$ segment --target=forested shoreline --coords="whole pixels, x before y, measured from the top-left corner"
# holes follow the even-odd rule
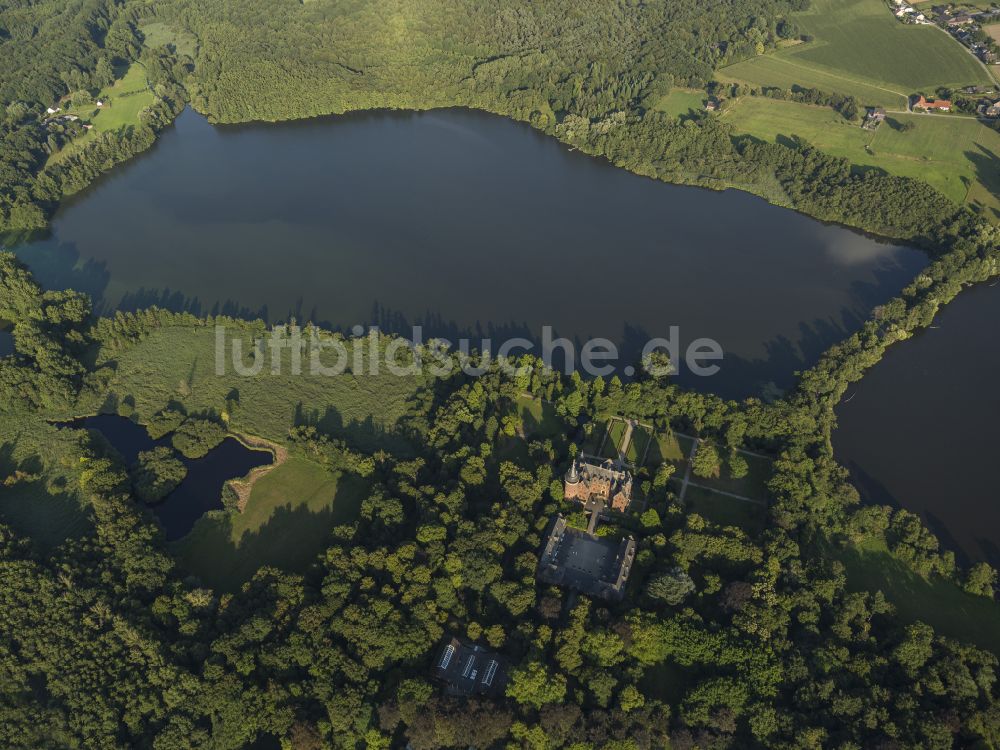
[[[98,175],[145,149],[187,102],[215,122],[232,123],[294,119],[372,109],[427,109],[458,106],[475,108],[519,120],[595,156],[601,156],[630,171],[671,182],[719,189],[738,188],[823,220],[837,222],[889,238],[927,244],[926,218],[960,213],[958,207],[925,183],[869,170],[857,171],[845,160],[825,155],[804,142],[792,148],[735,136],[729,126],[710,117],[681,122],[650,108],[675,85],[709,86],[716,67],[759,54],[798,33],[788,14],[805,7],[797,3],[754,0],[720,15],[702,10],[694,3],[598,4],[581,17],[573,0],[561,0],[526,9],[513,2],[472,9],[454,0],[439,0],[421,13],[405,4],[397,8],[327,4],[259,6],[252,0],[221,4],[176,2],[155,4],[125,3],[93,11],[102,19],[114,15],[93,58],[121,64],[142,58],[158,102],[142,127],[104,138],[63,164],[44,170],[37,120],[46,100],[54,100],[82,81],[59,71],[60,60],[34,62],[32,100],[18,104],[19,119],[3,126],[23,142],[18,171],[0,179],[5,207],[0,226],[12,230],[41,229],[62,197],[78,191]],[[152,18],[198,40],[194,57],[172,45],[143,48],[140,20]],[[851,104],[815,91],[837,109]],[[405,36],[407,45],[396,45],[389,32]],[[88,70],[86,61],[73,68]]]
[[[791,148],[737,137],[713,117],[670,119],[643,104],[676,83],[706,85],[716,65],[755,54],[796,33],[785,2],[749,2],[705,9],[696,3],[590,3],[393,4],[132,2],[0,4],[0,89],[5,107],[0,202],[7,229],[37,228],[62,197],[147,146],[187,101],[220,123],[305,116],[373,107],[473,106],[513,117],[634,172],[675,182],[746,189],[801,212],[921,245],[934,260],[897,298],[877,307],[860,331],[828,351],[787,397],[772,403],[723,401],[647,375],[629,383],[559,376],[528,356],[514,378],[493,367],[474,379],[455,366],[444,379],[416,379],[395,422],[376,426],[310,416],[316,405],[288,392],[295,422],[278,427],[253,412],[266,401],[246,384],[206,386],[135,364],[181,340],[178,361],[198,360],[195,345],[221,323],[251,339],[263,323],[149,310],[96,319],[85,294],[41,289],[11,253],[0,254],[0,321],[12,321],[16,353],[0,360],[0,486],[13,497],[70,497],[82,510],[81,531],[48,547],[12,525],[0,525],[0,743],[7,747],[242,748],[268,734],[290,748],[481,747],[575,748],[988,748],[1000,745],[997,654],[919,622],[903,622],[883,592],[853,588],[838,552],[864,542],[880,543],[911,572],[991,602],[997,574],[985,563],[963,569],[911,512],[863,505],[832,451],[833,406],[888,348],[923,328],[965,286],[998,274],[999,231],[918,181],[858,170],[803,143]],[[355,517],[332,525],[321,552],[303,572],[264,567],[236,591],[215,590],[181,567],[139,495],[155,498],[179,475],[171,449],[128,466],[93,433],[56,429],[50,422],[99,410],[118,412],[192,456],[231,431],[257,433],[363,489]],[[612,518],[607,529],[636,539],[638,552],[626,600],[609,604],[537,582],[538,548],[551,517],[567,510],[559,478],[591,428],[613,414],[649,421],[660,432],[697,434],[721,461],[749,449],[774,457],[766,524],[758,531],[711,520],[681,504],[666,475],[641,476],[647,510]],[[45,170],[37,117],[49,106],[89,73],[106,64],[142,61],[159,101],[146,123]],[[430,677],[431,661],[446,634],[503,652],[512,669],[504,697],[450,699]],[[143,52],[138,20],[153,15],[198,40],[193,57],[169,45]],[[518,405],[525,398],[552,405],[555,432],[533,432]],[[357,386],[357,398],[386,398]]]

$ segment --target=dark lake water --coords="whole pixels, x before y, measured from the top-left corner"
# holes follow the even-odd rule
[[[270,452],[249,449],[234,438],[227,438],[201,459],[189,459],[177,454],[187,467],[187,475],[182,483],[161,501],[149,506],[164,529],[167,539],[171,541],[181,538],[191,530],[198,519],[208,511],[224,508],[221,499],[223,485],[227,480],[245,476],[254,468],[272,463]],[[65,426],[79,429],[92,429],[100,432],[122,457],[127,466],[134,464],[139,454],[159,445],[170,445],[169,436],[154,441],[144,427],[127,418],[116,415],[108,414],[79,419]]]
[[[994,324],[1000,317],[1000,288],[983,285],[966,291],[941,311],[932,328],[890,348],[882,361],[846,394],[849,399],[835,410],[840,424],[833,437],[836,457],[849,468],[865,499],[905,507],[921,515],[944,543],[970,560],[985,560],[1000,566],[1000,491],[996,452],[1000,446],[1000,332]]]
[[[521,335],[537,341],[545,324],[567,338],[607,337],[632,358],[650,337],[667,337],[677,325],[682,346],[701,336],[718,340],[726,352],[721,373],[709,379],[680,374],[687,385],[735,397],[791,385],[794,373],[858,325],[873,306],[892,296],[926,263],[923,254],[819,223],[744,193],[710,191],[669,185],[633,175],[577,152],[516,122],[473,111],[445,110],[423,113],[378,113],[278,124],[215,128],[189,109],[147,154],[108,176],[57,212],[50,236],[15,250],[47,287],[74,287],[94,295],[102,312],[154,304],[201,314],[224,312],[281,321],[292,315],[342,329],[365,323],[408,333],[410,324],[424,324],[426,335]]]

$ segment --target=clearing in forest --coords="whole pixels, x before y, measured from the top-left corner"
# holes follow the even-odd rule
[[[290,572],[302,572],[329,543],[331,531],[338,525],[352,523],[357,517],[368,483],[356,475],[330,471],[325,467],[294,454],[282,465],[257,480],[243,513],[212,512],[199,519],[190,533],[171,545],[180,566],[217,590],[235,591],[262,566],[272,566]]]
[[[147,82],[145,69],[140,63],[133,63],[127,70],[124,76],[100,91],[94,99],[94,104],[78,108],[68,108],[65,113],[78,116],[82,122],[94,126],[86,134],[75,139],[50,157],[48,165],[55,164],[83,148],[103,133],[116,131],[122,128],[139,124],[141,112],[155,102],[155,97]],[[98,101],[104,104],[100,107],[96,106]]]

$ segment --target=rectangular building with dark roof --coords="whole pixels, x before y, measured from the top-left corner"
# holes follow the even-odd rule
[[[588,595],[609,600],[620,600],[624,595],[624,589],[634,561],[636,547],[635,540],[631,536],[620,540],[597,536],[568,525],[565,518],[560,515],[556,519],[540,556],[538,578],[544,582],[573,589]]]
[[[434,662],[433,675],[446,684],[445,692],[451,695],[464,696],[495,694],[501,691],[505,683],[506,673],[502,659],[499,655],[476,645],[465,644],[457,638],[452,637],[444,642]]]

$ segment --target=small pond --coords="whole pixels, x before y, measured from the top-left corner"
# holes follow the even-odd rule
[[[10,330],[10,325],[7,321],[0,320],[0,357],[6,356],[14,352],[14,342],[12,334]]]
[[[183,482],[160,502],[149,506],[164,529],[168,540],[173,541],[186,535],[207,511],[223,509],[221,498],[223,486],[228,480],[245,476],[254,468],[272,463],[270,452],[248,448],[230,436],[201,459],[188,459],[177,454],[187,467],[188,473]],[[106,414],[79,419],[62,425],[77,429],[92,429],[100,433],[121,456],[127,466],[134,464],[139,454],[159,445],[170,445],[169,436],[154,441],[144,427],[127,418],[112,414]]]

